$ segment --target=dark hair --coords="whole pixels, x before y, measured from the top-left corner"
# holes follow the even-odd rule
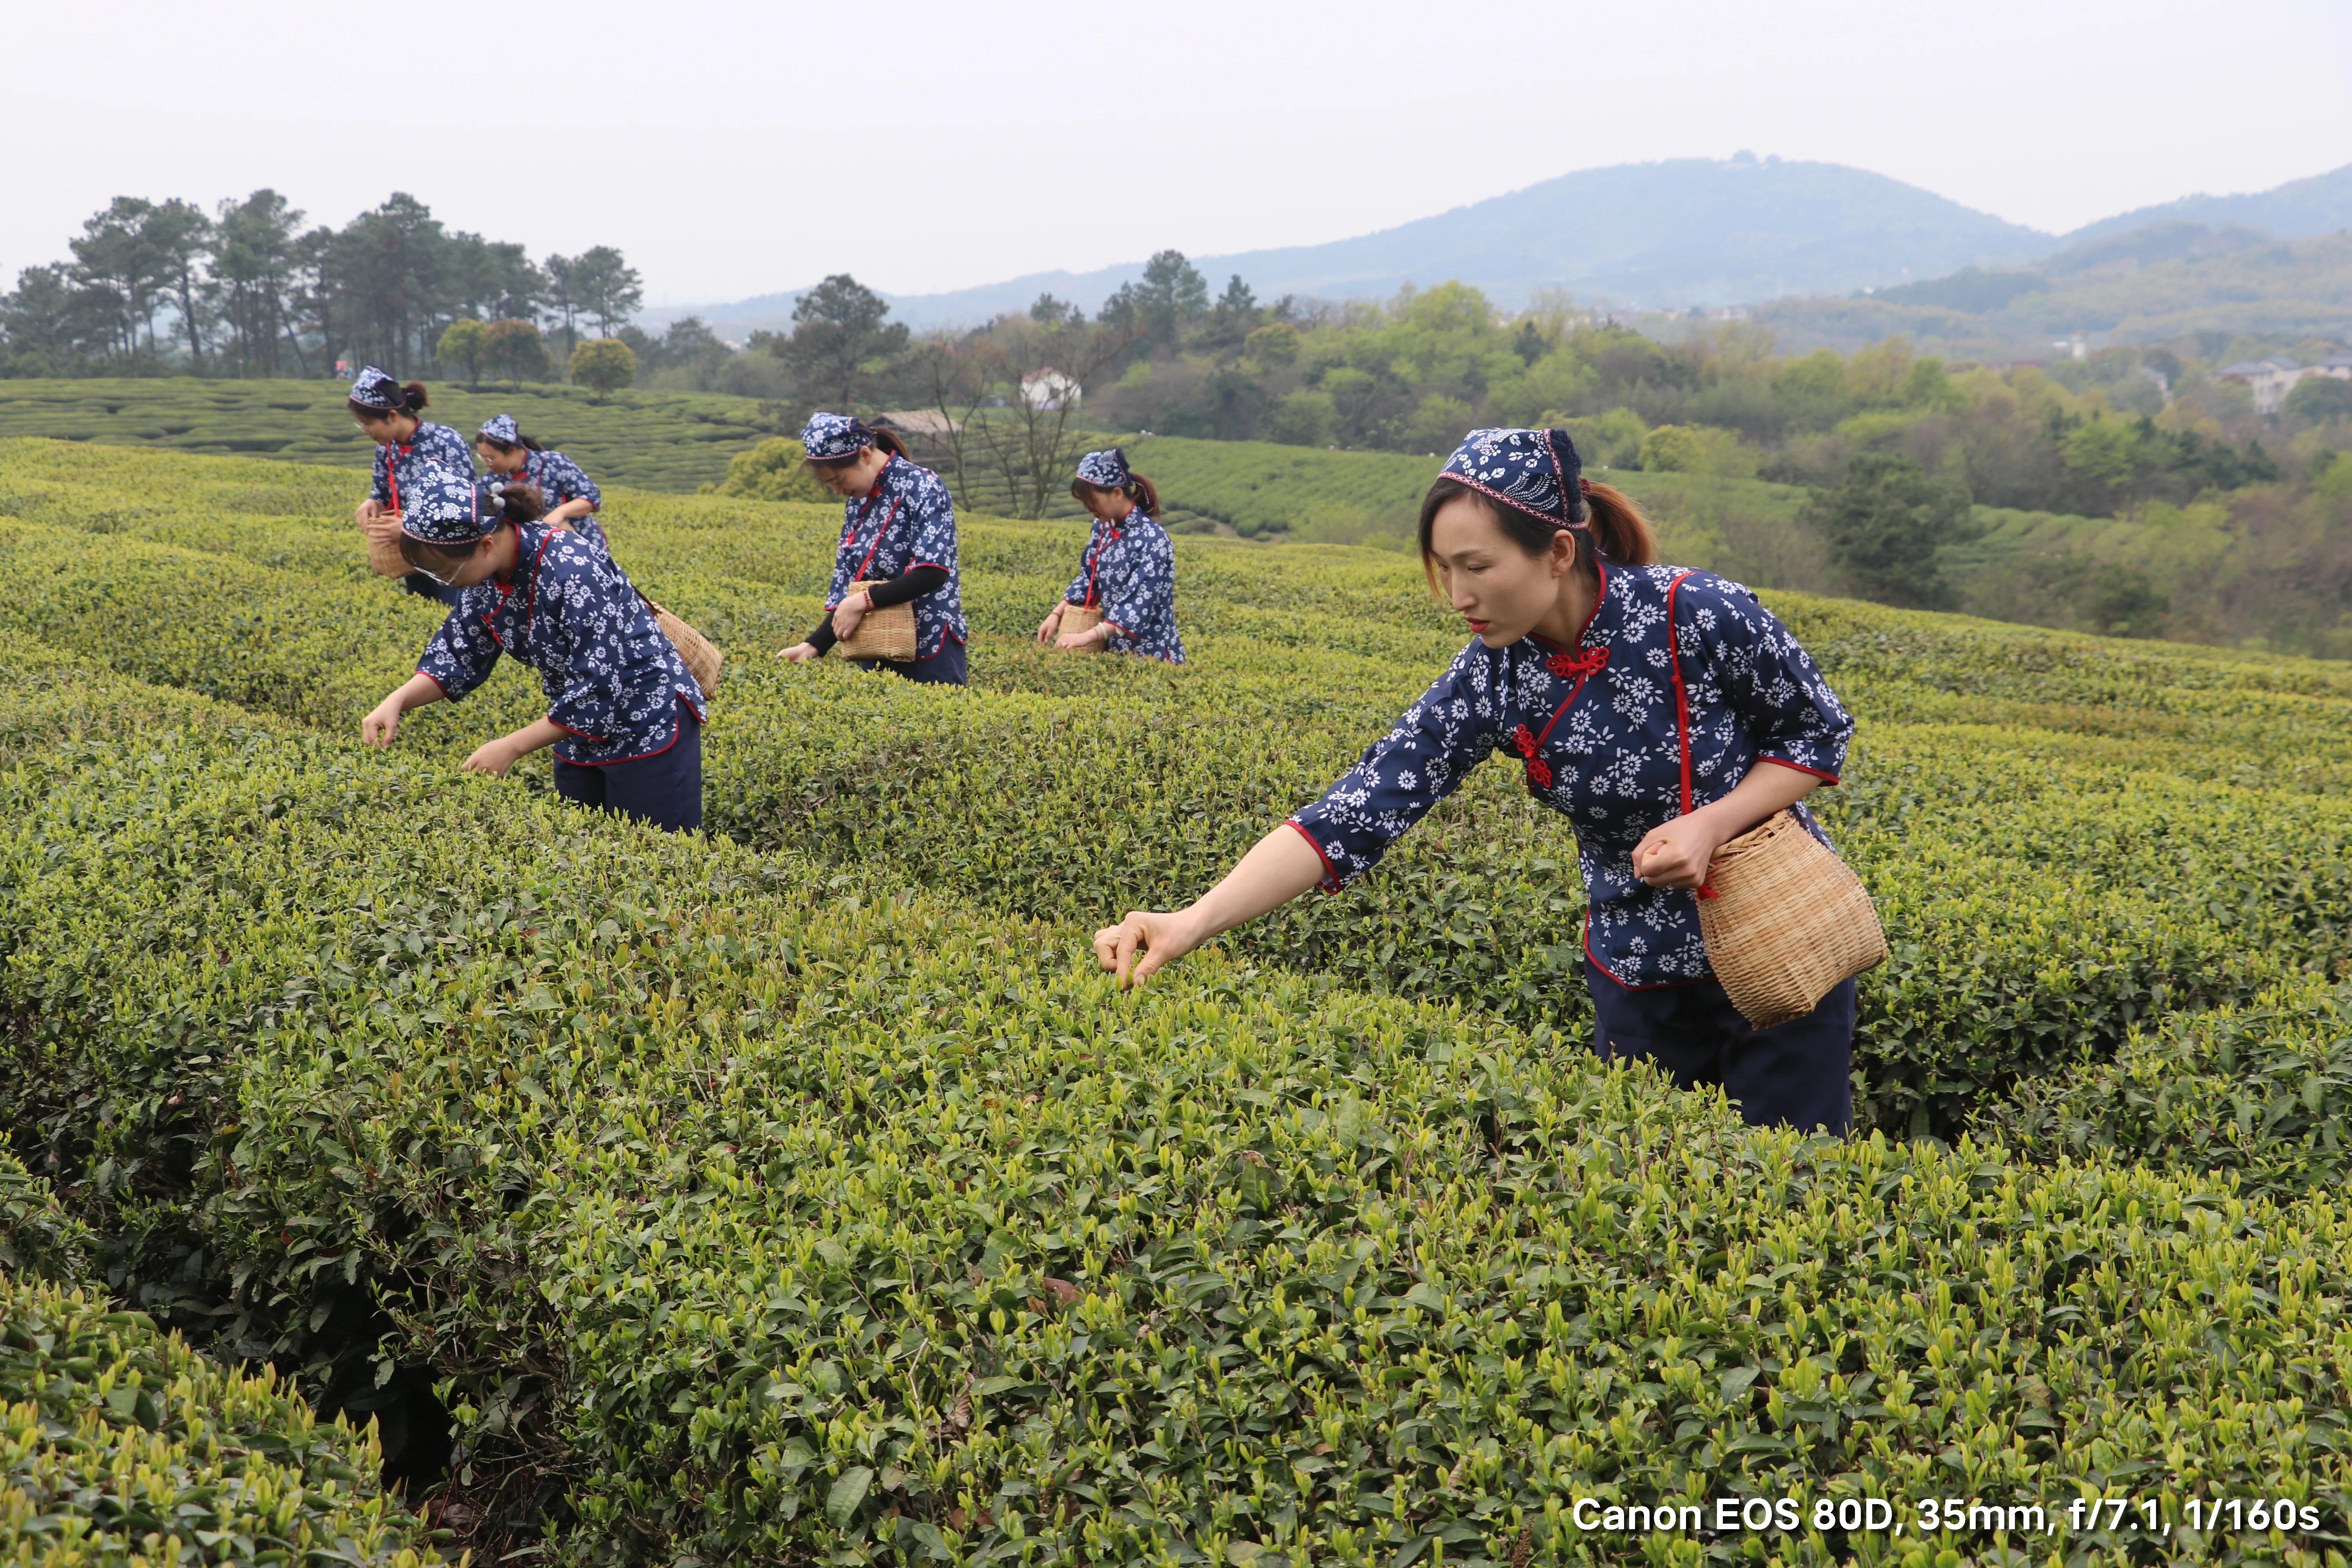
[[[542,453],[546,448],[538,439],[525,435],[519,435],[519,440],[511,443],[478,434],[476,439],[478,443],[489,446],[502,453],[511,453],[519,449]]]
[[[1118,488],[1148,516],[1157,517],[1160,510],[1160,501],[1154,485],[1145,477],[1130,471],[1126,485]],[[1070,489],[1071,497],[1083,501],[1085,491],[1105,489],[1111,487],[1096,486],[1083,479],[1073,479]]]
[[[537,487],[526,483],[504,484],[495,502],[499,515],[509,521],[524,522],[538,521],[548,510],[543,494]]]
[[[1593,548],[1579,550],[1579,570],[1596,576],[1595,553],[1620,564],[1649,564],[1657,559],[1654,530],[1633,500],[1612,486],[1585,480],[1583,493],[1590,519],[1585,533]],[[1499,502],[1460,480],[1444,476],[1433,484],[1421,505],[1417,540],[1425,572],[1435,585],[1433,528],[1437,510],[1455,497],[1468,497],[1484,506],[1508,539],[1531,556],[1545,553],[1560,528],[1556,523]]]
[[[362,404],[354,400],[347,400],[347,407],[355,417],[364,421],[381,420],[401,413],[415,415],[428,406],[429,401],[425,386],[422,383],[411,381],[403,387],[399,400],[392,408],[380,408]]]
[[[908,447],[896,432],[886,428],[867,428],[873,447],[898,457],[911,459]],[[804,460],[812,466],[828,468],[841,468],[857,460],[858,453],[853,452],[843,457],[828,458],[808,458]]]

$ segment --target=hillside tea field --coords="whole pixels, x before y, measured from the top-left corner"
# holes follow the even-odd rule
[[[542,759],[499,782],[458,773],[473,743],[538,711],[536,680],[507,669],[473,700],[416,714],[389,755],[356,745],[357,718],[410,668],[435,615],[362,570],[346,470],[50,442],[0,441],[0,999],[9,1016],[0,1123],[37,1183],[0,1266],[52,1316],[140,1310],[222,1361],[269,1359],[325,1407],[378,1420],[384,1464],[471,1546],[548,1563],[2329,1563],[2346,1551],[2352,1226],[2339,1193],[2352,1068],[2352,672],[2343,666],[2081,638],[1772,594],[1863,722],[1825,820],[1879,899],[1895,956],[1864,981],[1853,1141],[1745,1131],[1725,1105],[1589,1058],[1571,839],[1490,767],[1349,894],[1307,901],[1122,997],[1084,950],[1103,917],[1188,897],[1343,766],[1459,646],[1410,561],[1387,552],[1180,539],[1187,668],[1045,657],[1024,640],[1070,574],[1078,524],[964,522],[974,686],[958,693],[767,658],[815,619],[839,523],[834,510],[614,490],[604,515],[619,559],[730,656],[707,741],[710,836],[682,840],[588,819],[551,797]],[[1801,1498],[1793,1530],[1628,1535],[1573,1506]],[[18,1468],[98,1464],[62,1416],[10,1429]],[[1933,1496],[2001,1504],[1998,1521],[1923,1532],[1915,1505]],[[2290,1531],[2187,1513],[2189,1498],[2293,1504]],[[1838,1501],[1906,1509],[1904,1535],[1842,1526]],[[2075,1528],[2066,1505],[2084,1495],[2136,1500]]]
[[[327,379],[226,380],[142,377],[0,381],[0,437],[37,437],[112,445],[152,446],[194,453],[267,456],[304,463],[368,467],[375,450],[345,410],[343,385]],[[708,394],[622,390],[598,401],[586,387],[530,384],[510,392],[488,383],[473,391],[456,382],[436,382],[425,416],[469,437],[491,415],[511,412],[525,433],[574,455],[603,482],[661,490],[688,490],[725,479],[729,458],[779,432],[764,422],[757,400]]]

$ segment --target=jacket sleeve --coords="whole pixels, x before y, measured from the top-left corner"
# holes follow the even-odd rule
[[[907,529],[910,545],[906,567],[909,570],[927,564],[943,567],[952,575],[957,568],[957,537],[951,496],[944,483],[926,472],[906,500],[907,513],[897,524]]]
[[[389,507],[393,501],[389,479],[389,460],[386,447],[377,445],[373,468],[370,497],[382,506]]]
[[[575,500],[584,499],[590,502],[592,510],[601,510],[601,490],[579,466],[562,452],[551,452],[547,455],[547,464],[555,494],[549,498],[550,508]]]
[[[467,605],[474,595],[469,590],[451,611],[421,656],[416,670],[436,681],[446,701],[458,701],[480,685],[495,666],[502,650],[488,626]]]
[[[1792,634],[1746,589],[1707,574],[1693,574],[1681,586],[1675,630],[1688,681],[1694,654],[1703,661],[1705,671],[1719,687],[1722,704],[1747,728],[1758,758],[1836,783],[1855,726],[1818,667]]]
[[[1474,641],[1454,664],[1320,799],[1293,815],[1288,823],[1313,842],[1325,865],[1324,889],[1334,891],[1374,867],[1388,848],[1496,748],[1500,739],[1496,686],[1498,657]]]

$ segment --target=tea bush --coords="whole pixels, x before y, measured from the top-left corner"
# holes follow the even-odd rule
[[[2352,678],[2336,666],[2110,642],[1774,595],[1864,722],[1847,784],[1815,798],[1880,897],[1895,958],[1865,980],[1858,1067],[1864,1123],[1903,1132],[1957,1131],[1981,1093],[2082,1051],[2110,1053],[2152,1011],[2242,1003],[2295,973],[2332,974],[2351,957],[2345,802]],[[928,693],[832,668],[790,671],[760,656],[797,637],[818,613],[836,522],[829,510],[632,496],[607,510],[617,549],[652,589],[737,653],[709,741],[710,821],[742,842],[833,863],[887,857],[898,872],[1003,914],[1087,923],[1130,907],[1179,902],[1207,885],[1260,833],[1336,776],[1453,650],[1411,568],[1378,553],[1183,541],[1185,616],[1197,662],[1184,668],[1036,653],[1024,636],[1058,593],[1083,536],[1074,526],[971,521],[965,530],[966,595],[981,635],[973,690]],[[106,659],[119,669],[345,733],[410,664],[439,612],[360,572],[347,520],[231,511],[271,466],[37,448],[7,468],[16,517],[0,521],[0,555],[24,590],[0,606],[0,622]],[[1499,767],[1484,770],[1357,891],[1307,903],[1234,940],[1243,952],[1410,996],[1456,997],[1523,1026],[1580,1026],[1584,1014],[1571,837]],[[536,710],[535,681],[510,670],[471,704],[419,714],[403,743],[456,754]],[[142,494],[127,462],[160,470]],[[125,624],[173,629],[126,643]]]
[[[407,668],[436,614],[360,569],[343,486],[290,467],[14,443],[0,449],[0,1127],[62,1184],[90,1277],[241,1356],[300,1369],[334,1408],[380,1413],[395,1465],[430,1437],[403,1409],[434,1385],[456,1426],[453,1479],[489,1543],[561,1561],[1618,1561],[1630,1546],[1567,1518],[1567,1500],[1972,1493],[2050,1506],[2085,1491],[2294,1497],[2324,1511],[2315,1535],[2067,1534],[2066,1561],[2319,1562],[2344,1543],[2347,1217],[2330,1187],[2336,1068],[2313,1010],[2346,965],[2347,671],[2336,665],[2110,643],[1774,595],[1864,724],[1846,785],[1818,798],[1887,913],[1895,957],[1867,982],[1859,1069],[1867,1125],[1956,1140],[1830,1144],[1743,1130],[1720,1101],[1597,1067],[1581,1048],[1570,840],[1496,769],[1484,770],[1365,886],[1241,933],[1125,998],[1091,967],[1085,933],[1125,904],[1185,898],[1349,761],[1457,647],[1404,563],[1377,552],[1180,540],[1189,668],[1042,655],[1022,641],[1076,560],[1076,524],[966,523],[975,687],[957,693],[764,658],[814,621],[839,521],[830,510],[617,493],[608,512],[623,563],[734,659],[709,734],[712,839],[643,834],[453,767],[479,735],[537,712],[536,682],[510,670],[468,704],[425,710],[391,756],[354,746],[355,718]],[[1782,1562],[2042,1561],[2050,1542],[1798,1534],[1769,1544]],[[2146,1102],[2194,1066],[2247,1117]],[[1738,1538],[1653,1543],[1660,1561],[1727,1560],[1765,1545]]]
[[[2223,1173],[2236,1177],[2241,1191],[2293,1196],[2315,1189],[2338,1187],[2352,1166],[2344,1121],[2352,1106],[2352,988],[2303,985],[2263,996],[2255,1005],[2167,1019],[2133,1031],[2117,1054],[2020,1085],[2013,1099],[1984,1107],[1981,1124],[2028,1154],[2044,1158],[2093,1152],[2159,1169]]]
[[[141,1314],[113,1310],[95,1294],[42,1274],[79,1279],[89,1235],[18,1162],[0,1152],[0,1561],[69,1568],[91,1565],[329,1561],[403,1568],[443,1562],[412,1515],[381,1492],[375,1477],[382,1459],[373,1441],[340,1422],[321,1423],[278,1375],[226,1371],[197,1355]]]
[[[374,450],[345,409],[346,384],[330,380],[150,377],[0,381],[0,437],[49,437],[110,446],[161,447],[189,453],[265,456],[300,463],[368,467]],[[425,417],[454,427],[468,438],[494,413],[513,413],[524,432],[574,457],[602,483],[682,492],[725,479],[730,457],[777,433],[756,400],[712,394],[625,389],[597,400],[583,386],[530,384],[512,393],[493,386],[474,392],[455,382],[435,382]]]
[[[228,1343],[331,1372],[338,1358],[429,1368],[459,1423],[458,1487],[516,1509],[553,1477],[543,1551],[557,1561],[1615,1561],[1624,1542],[1578,1529],[1569,1499],[1994,1495],[2063,1508],[2079,1491],[2210,1492],[2308,1500],[2328,1522],[2313,1536],[2182,1538],[2217,1562],[2307,1561],[2342,1535],[2352,1221],[2325,1203],[2280,1205],[2094,1158],[2034,1168],[1986,1147],[1819,1142],[1742,1129],[1719,1101],[1598,1067],[1562,1035],[1204,954],[1139,995],[1118,997],[1068,927],[997,920],[925,892],[882,897],[792,859],[598,823],[526,794],[215,709],[162,717],[130,682],[87,666],[55,731],[0,775],[0,995],[16,1016],[5,1119],[77,1173],[75,1203],[106,1221],[115,1276],[162,1297],[209,1288]],[[1772,1547],[1789,1563],[1991,1561],[2032,1543],[1798,1532]],[[2121,1563],[2147,1550],[2130,1531],[2069,1537],[2070,1556]],[[337,1344],[331,1328],[366,1293],[388,1314],[381,1339]]]

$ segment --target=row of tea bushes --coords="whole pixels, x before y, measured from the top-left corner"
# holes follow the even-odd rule
[[[2252,1005],[2161,1020],[2137,1030],[2112,1058],[2088,1061],[2020,1086],[2013,1099],[1984,1109],[1982,1126],[2034,1158],[2087,1157],[2126,1160],[2153,1168],[2233,1176],[2242,1191],[2284,1196],[2339,1188],[2352,1163],[2345,1121],[2352,1107],[2352,987],[2305,984],[2266,994]]]
[[[336,1563],[404,1568],[442,1562],[415,1516],[382,1491],[376,1479],[382,1457],[373,1440],[340,1422],[322,1422],[281,1378],[220,1368],[139,1313],[114,1310],[96,1291],[79,1286],[93,1240],[86,1227],[61,1210],[47,1184],[0,1152],[0,1562],[58,1568],[120,1568],[212,1563]]]
[[[374,449],[345,408],[348,384],[331,380],[263,379],[235,381],[184,378],[12,379],[0,385],[0,438],[46,437],[94,446],[165,448],[179,453],[268,457],[310,466],[368,467]],[[533,384],[510,392],[495,386],[475,391],[453,382],[432,384],[425,418],[449,426],[468,438],[493,414],[511,413],[526,433],[576,458],[603,483],[685,492],[725,478],[730,457],[779,432],[756,399],[682,392],[625,390],[599,400],[583,387]]]
[[[2348,952],[2343,810],[2323,793],[2347,744],[2344,676],[2324,666],[2134,647],[1799,599],[1787,611],[1865,717],[1848,785],[1819,798],[1842,842],[1873,880],[1895,937],[1895,960],[1866,982],[1860,1066],[1867,1121],[1900,1131],[1958,1127],[1980,1094],[2085,1047],[2110,1051],[2150,1010],[2240,1002],[2294,973],[2336,971]],[[982,637],[974,691],[949,694],[738,658],[710,735],[710,820],[743,842],[843,864],[872,860],[1003,912],[1083,922],[1192,896],[1268,826],[1338,773],[1444,653],[1408,574],[1366,552],[1284,552],[1300,569],[1271,584],[1222,574],[1230,547],[1203,558],[1202,662],[1181,671],[1129,660],[1073,660]],[[257,542],[293,554],[348,551],[348,524],[254,517],[100,514],[90,499],[113,490],[57,481],[29,520],[0,524],[0,553],[24,589],[0,618],[140,674],[345,732],[405,668],[436,613],[351,571],[257,565]],[[1338,900],[1315,900],[1238,939],[1243,952],[1408,994],[1462,998],[1519,1023],[1577,1027],[1583,1013],[1570,837],[1493,767],[1402,846],[1373,886]],[[633,536],[669,602],[723,629],[820,588],[823,518],[794,508],[676,501]],[[1047,527],[972,524],[972,592],[1050,597],[1060,549]],[[453,756],[536,710],[534,682],[512,671],[481,699],[412,721],[404,747]],[[196,484],[216,469],[264,468],[167,458]],[[2156,734],[2112,733],[2137,714]]]
[[[2063,1509],[2082,1493],[2290,1498],[2316,1510],[2314,1530],[2170,1538],[2216,1561],[2316,1563],[2344,1541],[2352,1221],[2327,1205],[2273,1206],[2094,1159],[2035,1169],[1979,1146],[1822,1144],[1742,1130],[1719,1103],[1601,1068],[1559,1036],[1203,956],[1139,997],[1113,993],[1068,927],[1009,922],[928,895],[855,899],[785,858],[598,824],[524,795],[225,714],[163,720],[117,677],[91,669],[77,713],[121,721],[21,748],[0,789],[0,996],[14,1015],[5,1122],[57,1154],[118,1268],[215,1289],[232,1336],[317,1366],[347,1357],[424,1365],[454,1408],[467,1485],[560,1477],[545,1560],[1413,1562],[1616,1562],[1630,1542],[1577,1526],[1570,1500],[1968,1495]],[[1800,1531],[1751,1543],[1791,1563],[2004,1562],[2047,1541]],[[2067,1536],[2068,1561],[2126,1563],[2155,1545],[2130,1528]],[[335,1342],[355,1294],[389,1314],[381,1340]]]

